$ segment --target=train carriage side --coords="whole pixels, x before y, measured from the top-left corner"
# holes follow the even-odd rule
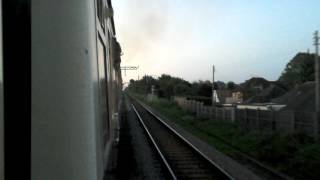
[[[112,40],[115,36],[111,0],[62,0],[55,1],[47,0],[33,0],[32,5],[32,95],[31,174],[33,180],[51,179],[68,180],[85,180],[89,179],[102,180],[109,161],[109,154],[117,135],[114,131],[119,127],[117,122],[119,79],[121,80],[121,71],[114,68],[111,52]]]

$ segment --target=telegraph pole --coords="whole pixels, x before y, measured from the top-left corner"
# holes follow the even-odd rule
[[[216,101],[214,93],[215,87],[214,88],[215,75],[214,77],[215,71],[215,67],[213,64],[213,74],[212,79],[213,77],[212,82],[212,105],[214,105]]]
[[[315,31],[314,36],[315,55],[315,78],[316,90],[315,88],[316,96],[315,109],[318,115],[319,115],[320,109],[320,63],[318,58],[319,48],[319,38],[318,31]]]
[[[318,58],[319,48],[319,38],[318,31],[315,31],[314,36],[315,54],[315,85],[316,83],[315,92],[316,96],[315,103],[316,119],[314,125],[314,134],[315,140],[318,140],[319,138],[319,128],[320,110],[320,63]]]

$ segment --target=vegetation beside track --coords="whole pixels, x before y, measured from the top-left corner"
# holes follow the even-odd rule
[[[193,114],[188,113],[179,108],[176,103],[170,101],[165,99],[157,99],[150,102],[145,101],[145,97],[140,94],[132,94],[137,98],[145,102],[153,108],[166,115],[170,119],[184,128],[196,136],[207,142],[225,154],[237,159],[237,152],[227,144],[231,145],[240,151],[259,161],[272,167],[279,171],[298,179],[317,179],[320,175],[320,142],[315,142],[310,138],[301,134],[282,135],[278,134],[269,134],[264,132],[243,130],[234,124],[212,121],[214,120],[196,118]]]

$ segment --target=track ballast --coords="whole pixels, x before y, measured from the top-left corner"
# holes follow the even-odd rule
[[[164,164],[168,171],[168,174],[174,179],[214,179],[216,180],[233,179],[232,177],[216,164],[210,160],[195,147],[177,132],[166,124],[166,123],[141,104],[132,98],[130,98],[134,109],[143,127],[150,138],[153,145],[158,152]]]

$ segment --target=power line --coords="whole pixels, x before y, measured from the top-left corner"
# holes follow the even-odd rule
[[[122,70],[124,70],[125,74],[126,77],[126,71],[129,70],[136,70],[140,67],[138,66],[123,66],[119,68]]]

